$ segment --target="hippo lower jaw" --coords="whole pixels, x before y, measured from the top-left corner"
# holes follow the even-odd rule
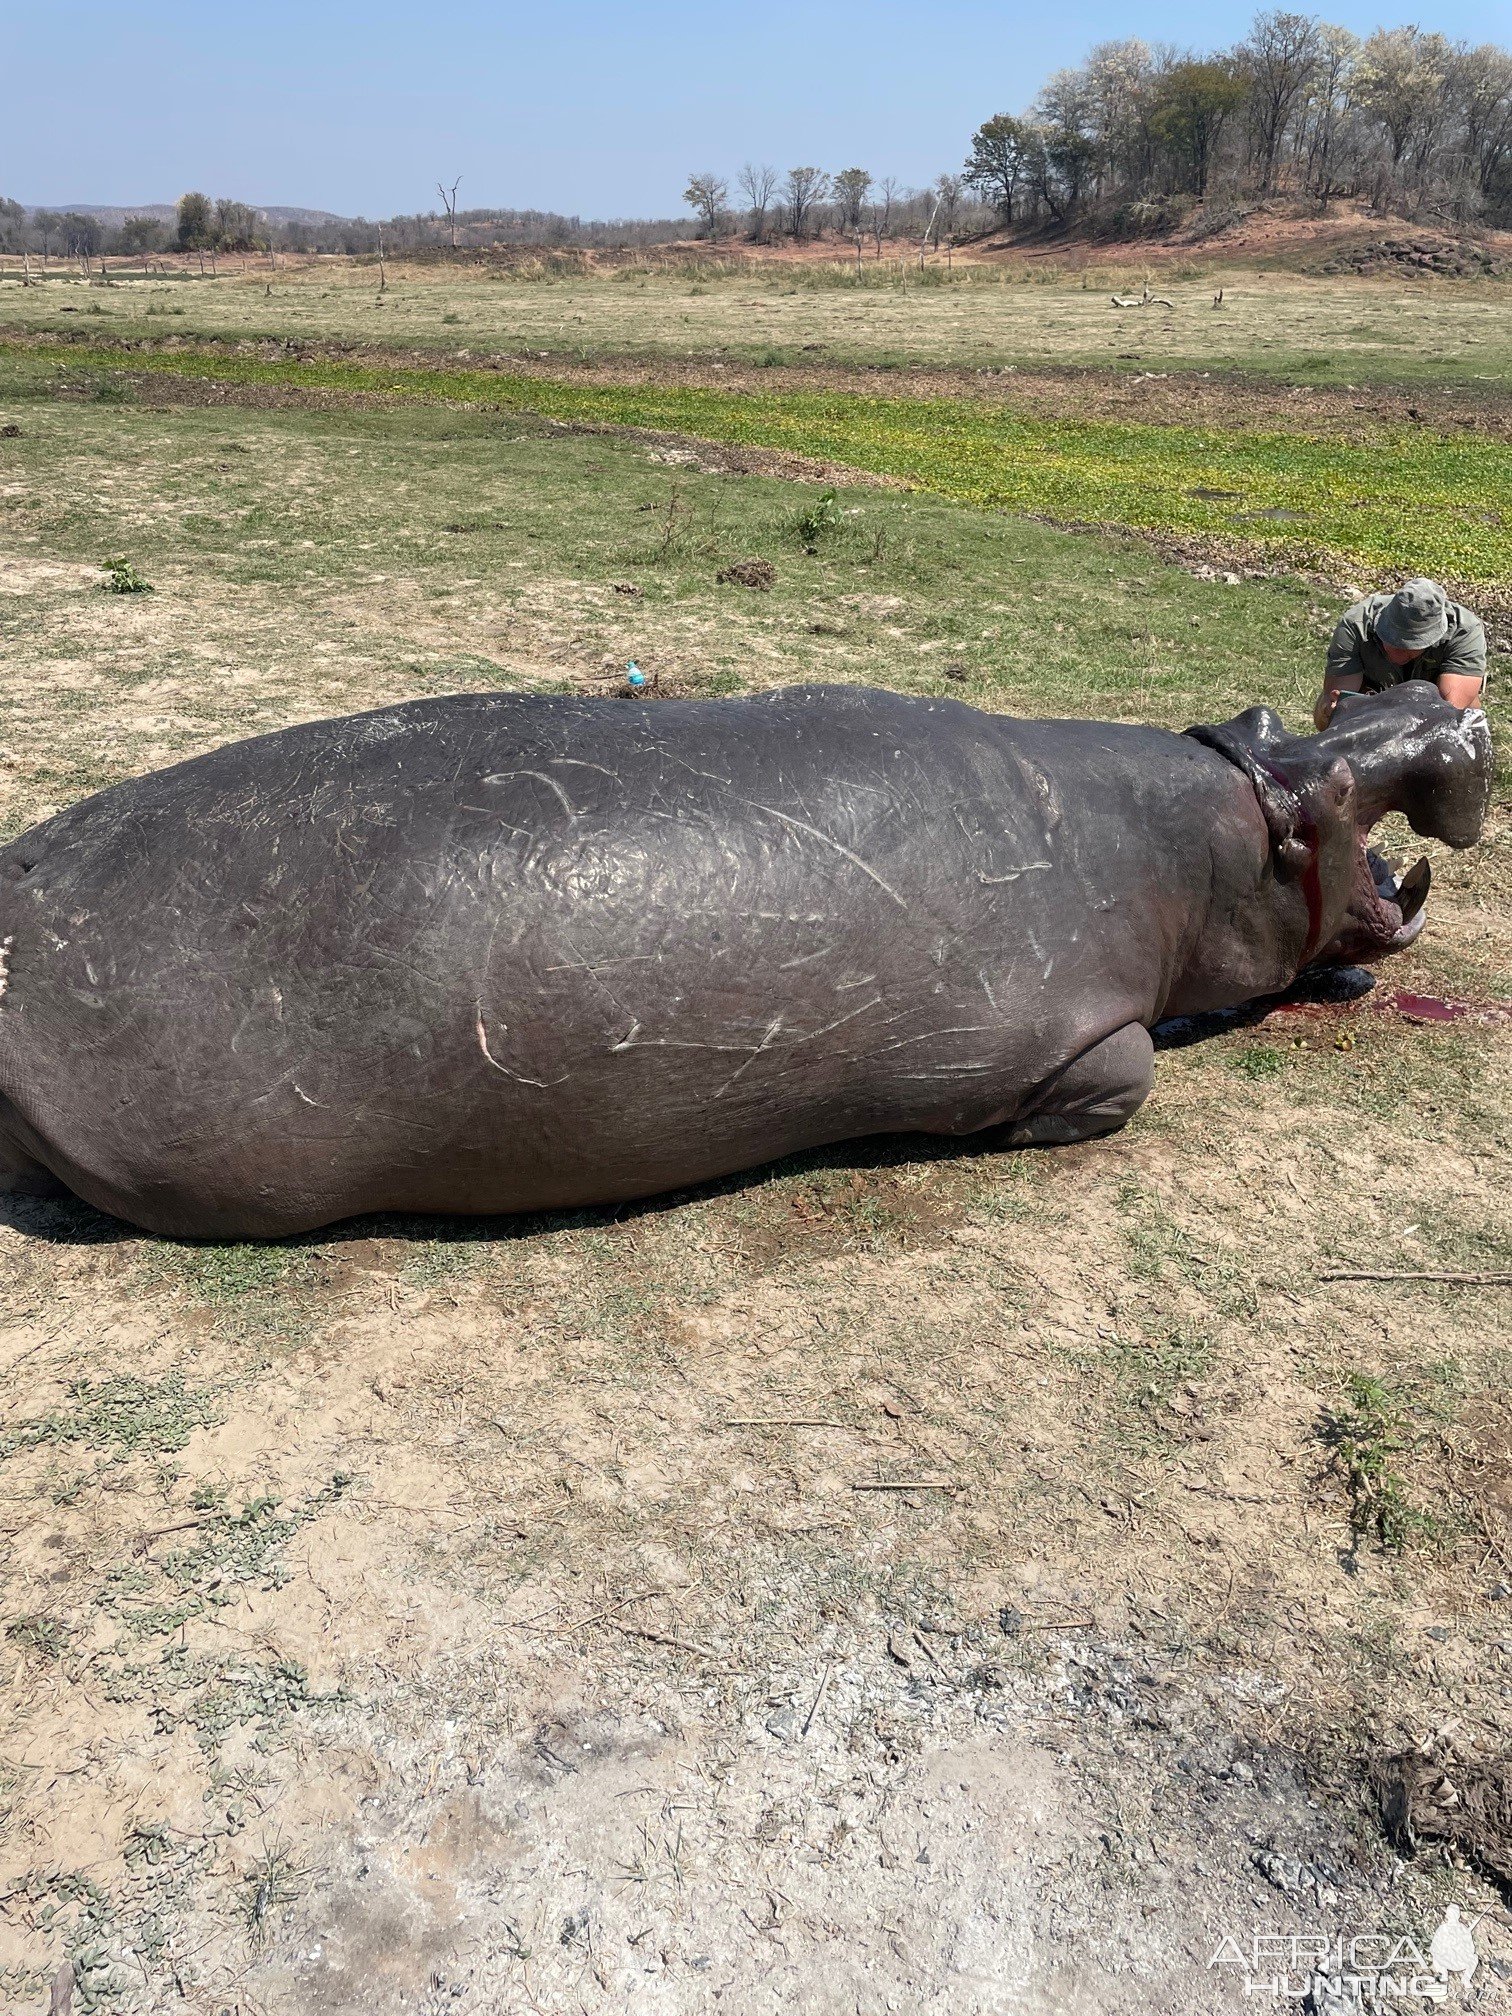
[[[1388,864],[1368,847],[1368,828],[1362,827],[1358,834],[1353,886],[1346,921],[1329,945],[1317,957],[1321,963],[1369,964],[1406,949],[1414,942],[1426,923],[1425,904],[1431,882],[1431,868],[1425,856],[1399,881]]]

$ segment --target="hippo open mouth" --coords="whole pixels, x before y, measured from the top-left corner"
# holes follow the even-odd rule
[[[1427,857],[1421,857],[1399,880],[1393,865],[1368,846],[1365,830],[1358,835],[1354,878],[1346,923],[1321,957],[1362,964],[1408,948],[1420,933],[1426,920],[1425,903],[1431,884],[1431,869]]]

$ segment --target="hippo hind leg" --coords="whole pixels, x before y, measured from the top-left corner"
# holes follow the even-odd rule
[[[1148,1097],[1154,1082],[1154,1047],[1148,1031],[1138,1023],[1122,1026],[1070,1062],[1036,1090],[1010,1126],[1008,1139],[1011,1146],[1063,1145],[1096,1137],[1122,1128]]]

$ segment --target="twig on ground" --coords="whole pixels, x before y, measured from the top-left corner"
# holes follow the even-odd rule
[[[174,1533],[199,1527],[225,1515],[214,1511],[207,1511],[140,1533],[135,1543],[135,1551],[144,1553],[153,1542]]]
[[[609,1628],[646,1641],[691,1653],[707,1660],[721,1660],[723,1655],[709,1647],[668,1634],[607,1619]]]
[[[853,1491],[934,1491],[952,1493],[966,1488],[961,1482],[949,1480],[901,1480],[881,1481],[854,1481],[850,1487]]]
[[[1320,1273],[1319,1282],[1424,1282],[1474,1286],[1512,1286],[1512,1272],[1382,1272],[1349,1271]]]
[[[829,1429],[843,1429],[853,1425],[842,1421],[810,1417],[746,1417],[726,1419],[721,1424],[724,1428],[775,1427]]]
[[[660,1594],[659,1590],[652,1589],[632,1594],[583,1617],[572,1623],[552,1627],[559,1633],[565,1635],[578,1631],[587,1625],[607,1619],[624,1608]]]
[[[801,1734],[806,1737],[826,1696],[833,1669],[833,1662],[827,1662],[814,1698],[802,1725]]]

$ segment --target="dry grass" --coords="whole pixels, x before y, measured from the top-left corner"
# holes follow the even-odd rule
[[[162,280],[122,279],[106,288],[60,277],[30,289],[0,281],[0,326],[18,330],[90,330],[104,336],[286,337],[489,355],[533,352],[561,362],[624,355],[667,360],[710,354],[735,362],[940,365],[958,369],[1027,365],[1247,371],[1325,385],[1401,382],[1506,389],[1512,383],[1507,284],[1317,277],[1193,264],[1189,272],[1158,271],[1158,291],[1176,305],[1121,312],[1110,304],[1110,293],[1140,289],[1148,271],[1135,258],[1084,271],[966,268],[923,285],[906,271],[883,281],[867,268],[863,285],[824,285],[779,267],[700,279],[678,270],[544,280],[431,268],[397,272],[381,296],[371,267],[331,261],[312,269]]]

